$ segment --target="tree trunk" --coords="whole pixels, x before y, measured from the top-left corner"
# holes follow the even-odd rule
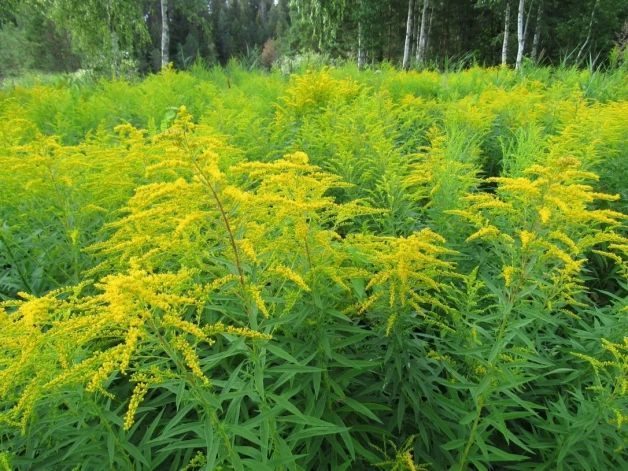
[[[362,36],[362,25],[360,21],[358,24],[358,53],[357,60],[358,70],[362,70],[365,64],[365,56],[363,47]]]
[[[533,62],[536,62],[538,57],[538,48],[540,40],[541,29],[542,15],[542,2],[539,2],[537,9],[536,22],[535,27],[535,31],[533,41],[533,45],[531,53],[531,58]]]
[[[525,0],[520,0],[519,5],[517,25],[518,37],[518,48],[515,68],[518,69],[520,68],[522,61],[525,44],[524,18],[525,10]]]
[[[425,50],[427,34],[426,28],[427,26],[427,12],[429,5],[429,0],[424,0],[419,39],[419,44],[416,57],[417,63],[421,63],[425,58]]]
[[[417,57],[419,48],[420,29],[422,21],[421,16],[421,10],[418,0],[417,3],[417,14],[414,38],[415,42],[414,52],[414,56]]]
[[[579,64],[582,55],[587,46],[590,41],[592,32],[592,27],[594,22],[594,18],[595,12],[599,2],[599,0],[596,0],[593,6],[587,35],[586,39],[578,53],[576,60],[576,64]]]
[[[167,67],[169,63],[169,57],[170,37],[168,17],[168,0],[160,0],[161,4],[162,22],[161,49],[161,62],[162,68]]]
[[[267,17],[266,8],[266,0],[260,0],[259,3],[259,11],[261,23],[263,25],[267,24],[266,23],[266,15]]]
[[[410,56],[415,58],[418,44],[418,33],[417,35],[418,30],[417,25],[420,21],[419,16],[419,12],[417,6],[419,2],[415,0],[413,11],[413,22],[412,37],[412,41],[410,51]]]
[[[532,15],[531,16],[532,9],[534,5],[534,0],[531,0],[528,7],[528,10],[525,17],[524,32],[524,54],[525,52],[525,45],[528,44],[529,21]]]
[[[504,36],[502,50],[502,60],[501,62],[503,66],[507,65],[508,46],[510,23],[510,0],[507,0],[506,4],[504,30]]]
[[[119,77],[120,73],[120,69],[118,61],[119,55],[119,44],[117,35],[115,31],[113,18],[111,4],[110,0],[108,0],[106,9],[107,11],[107,17],[110,33],[110,50],[111,56],[112,78],[114,79]]]
[[[429,40],[431,36],[432,22],[434,14],[434,6],[432,5],[429,16],[427,33],[425,41],[425,47],[424,54],[427,55],[427,51],[429,50]]]
[[[120,66],[119,62],[120,50],[119,44],[118,37],[115,31],[111,30],[110,35],[111,39],[112,57],[112,75],[117,79],[120,75]]]
[[[407,70],[409,65],[411,44],[412,38],[413,19],[414,7],[414,0],[409,0],[408,5],[408,12],[407,21],[406,34],[402,67],[405,70]]]

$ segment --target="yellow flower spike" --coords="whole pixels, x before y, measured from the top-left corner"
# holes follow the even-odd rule
[[[285,156],[284,157],[285,160],[292,162],[298,165],[308,165],[309,163],[309,157],[304,152],[298,151],[293,154],[289,154]]]
[[[552,214],[551,210],[546,207],[544,207],[539,210],[539,215],[543,224],[547,224]]]
[[[535,238],[536,236],[535,234],[526,230],[522,230],[520,234],[520,238],[522,245],[523,248],[527,247]]]
[[[559,309],[559,311],[574,319],[581,320],[582,318],[571,311],[570,311],[566,309]]]
[[[202,288],[203,292],[208,293],[215,291],[221,288],[225,285],[231,282],[239,281],[239,275],[230,274],[217,279],[210,283],[206,285]]]
[[[395,292],[396,294],[395,286],[396,285],[392,284],[390,286],[390,291],[389,304],[390,308],[393,308],[395,304],[396,298]]]
[[[23,299],[26,300],[32,300],[36,299],[36,297],[28,293],[24,292],[18,292],[17,295],[18,296]]]
[[[373,295],[368,298],[365,302],[361,304],[359,309],[356,315],[360,315],[364,313],[373,306],[378,299],[382,297],[383,293],[380,292]]]
[[[281,265],[277,265],[270,270],[275,273],[281,277],[293,282],[302,289],[307,292],[311,291],[310,287],[305,283],[301,276],[289,268]]]
[[[183,356],[185,364],[195,377],[196,377],[202,381],[203,385],[209,387],[211,384],[208,378],[204,374],[201,369],[198,356],[195,350],[190,343],[181,336],[176,336],[172,342],[173,347],[179,351]]]
[[[204,341],[211,345],[215,342],[206,336],[205,332],[199,327],[192,323],[176,317],[169,314],[163,316],[161,324],[165,327],[173,327],[193,336],[200,341]]]
[[[268,319],[270,316],[267,308],[263,300],[261,295],[261,291],[259,287],[251,285],[249,287],[249,291],[255,304],[264,317]]]
[[[88,392],[102,391],[102,385],[116,369],[118,365],[116,361],[111,360],[124,350],[123,346],[118,346],[111,349],[106,353],[102,353],[102,358],[105,360],[92,377],[87,385],[86,390]]]
[[[132,354],[135,352],[138,342],[138,341],[142,336],[142,331],[136,327],[131,327],[127,333],[123,351],[121,357],[120,366],[119,364],[120,373],[124,375],[130,363]]]
[[[549,233],[549,237],[555,240],[561,241],[568,246],[574,255],[578,255],[581,251],[575,242],[565,234],[559,231],[553,231]]]
[[[254,248],[253,243],[248,239],[242,239],[238,241],[238,244],[243,253],[253,262],[257,261],[257,255]]]
[[[126,431],[130,430],[133,425],[135,421],[135,416],[140,403],[141,403],[145,396],[148,391],[149,385],[146,383],[141,382],[136,384],[131,397],[127,412],[124,419],[123,429]]]
[[[510,287],[512,283],[512,279],[514,274],[515,274],[516,270],[514,267],[510,266],[504,266],[503,269],[503,275],[505,282],[506,287]]]
[[[12,471],[13,469],[9,460],[9,456],[10,456],[8,452],[4,452],[0,453],[0,470],[3,471]]]
[[[470,236],[466,238],[465,242],[470,242],[477,239],[482,239],[493,240],[498,237],[501,233],[498,228],[493,226],[489,226],[481,229],[476,232]]]
[[[253,339],[266,340],[272,340],[272,335],[268,334],[261,333],[247,328],[241,327],[228,326],[225,332],[230,334]]]
[[[397,313],[395,311],[388,319],[385,334],[386,337],[389,337],[391,332],[395,325],[398,317]]]

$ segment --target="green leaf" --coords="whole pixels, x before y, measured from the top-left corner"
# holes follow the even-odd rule
[[[335,426],[317,426],[313,427],[307,428],[303,430],[292,434],[288,439],[289,442],[295,443],[301,440],[317,436],[333,435],[349,430],[346,428]]]
[[[278,357],[296,365],[299,365],[299,362],[291,355],[284,350],[280,348],[276,345],[269,343],[265,345],[266,349]]]
[[[342,403],[346,406],[341,409],[345,410],[347,409],[352,410],[366,416],[372,420],[378,423],[382,423],[380,419],[372,412],[366,404],[363,404],[349,397],[344,397]]]

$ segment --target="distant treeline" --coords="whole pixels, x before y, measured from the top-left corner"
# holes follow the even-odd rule
[[[209,65],[226,64],[233,56],[253,66],[269,67],[279,59],[305,52],[314,52],[329,58],[356,61],[361,67],[388,61],[404,67],[442,67],[452,62],[476,62],[483,65],[509,64],[517,65],[526,60],[548,64],[560,63],[597,65],[622,60],[628,40],[628,0],[247,0],[8,0],[3,0],[0,10],[0,76],[16,76],[28,71],[68,72],[83,68],[113,74],[151,73],[171,62],[179,69],[186,69],[199,57]]]

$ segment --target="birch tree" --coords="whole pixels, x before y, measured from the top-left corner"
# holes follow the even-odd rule
[[[211,35],[211,28],[206,16],[208,12],[208,4],[207,0],[160,0],[161,26],[160,48],[161,64],[162,68],[167,67],[170,62],[171,36],[170,26],[175,12],[179,18],[183,18],[190,23],[195,25],[202,31],[209,36]]]
[[[417,9],[416,16],[415,26],[414,39],[415,44],[414,49],[414,56],[416,57],[418,56],[419,44],[421,21],[422,15],[421,17],[422,9],[417,0],[416,4],[417,4],[416,11]]]
[[[518,47],[516,61],[515,69],[519,69],[521,65],[522,61],[525,44],[524,18],[525,14],[525,0],[520,0],[519,5],[517,21],[517,31]]]
[[[407,70],[409,64],[411,44],[412,38],[413,22],[414,6],[414,0],[409,0],[408,5],[408,10],[406,32],[404,51],[402,67],[405,70]]]
[[[168,15],[168,0],[160,0],[161,4],[162,29],[161,34],[161,64],[162,68],[167,67],[169,63],[170,34],[169,28]]]
[[[536,62],[538,57],[538,49],[540,40],[542,17],[542,2],[539,2],[537,9],[535,29],[531,54],[531,58],[533,62]]]
[[[362,23],[361,20],[358,24],[358,48],[357,61],[358,69],[361,70],[364,68],[365,62],[366,60],[362,35]]]
[[[504,67],[507,65],[508,51],[508,47],[510,24],[510,0],[506,0],[505,16],[504,29],[504,34],[502,48],[502,58],[501,63]]]
[[[418,63],[423,62],[425,58],[425,54],[427,34],[426,27],[427,29],[427,13],[429,6],[429,0],[424,0],[423,7],[419,37],[419,41],[418,45],[416,58]]]
[[[592,29],[595,17],[596,10],[600,0],[596,0],[593,6],[591,13],[588,31],[586,39],[582,45],[580,49],[576,58],[576,65],[580,62],[582,56],[591,39]]]

